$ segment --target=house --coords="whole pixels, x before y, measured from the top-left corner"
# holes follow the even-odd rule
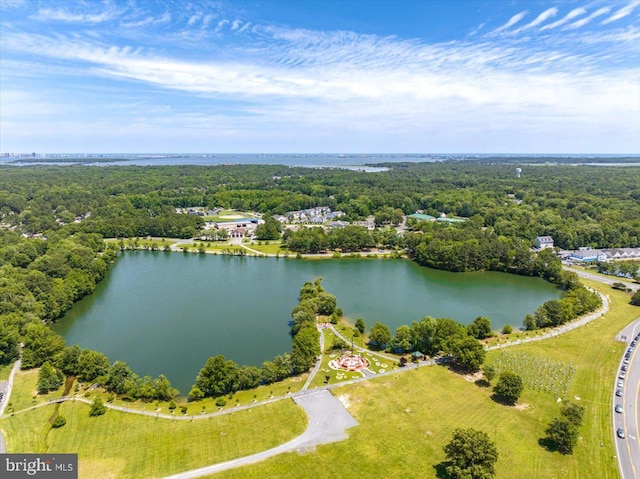
[[[536,248],[540,249],[540,250],[554,247],[554,242],[552,237],[550,236],[539,236],[535,238],[535,240]]]
[[[337,220],[338,221],[332,221],[328,222],[326,226],[329,228],[341,228],[345,227],[349,225],[349,223],[350,222]]]
[[[576,251],[571,251],[568,258],[574,261],[583,262],[606,261],[607,257],[604,251],[596,249],[584,248],[586,249],[580,249]]]

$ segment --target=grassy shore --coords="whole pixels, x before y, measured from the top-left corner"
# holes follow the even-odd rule
[[[567,456],[546,450],[538,444],[547,425],[560,409],[556,395],[526,388],[516,408],[493,402],[491,389],[439,366],[429,367],[334,389],[334,394],[343,400],[360,425],[349,431],[350,438],[340,443],[319,447],[316,452],[304,455],[288,454],[276,457],[259,464],[210,476],[219,479],[276,477],[307,478],[357,477],[361,478],[418,476],[436,478],[436,465],[444,460],[443,446],[447,443],[455,427],[471,427],[485,431],[498,445],[497,478],[535,478],[580,479],[588,477],[619,478],[611,422],[611,394],[617,366],[626,345],[614,340],[615,335],[627,324],[640,316],[640,308],[628,305],[628,295],[596,283],[584,281],[590,286],[608,294],[612,308],[606,316],[578,329],[552,339],[513,347],[508,350],[572,365],[577,369],[566,398],[587,408],[585,421],[575,454]],[[488,362],[495,360],[502,351],[489,353]]]

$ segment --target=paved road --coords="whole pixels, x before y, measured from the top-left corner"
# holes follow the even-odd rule
[[[259,462],[273,456],[292,451],[305,452],[313,449],[317,445],[337,442],[347,438],[346,430],[357,425],[357,421],[352,417],[339,400],[334,397],[329,391],[322,390],[294,398],[295,402],[303,408],[309,417],[309,423],[304,433],[289,442],[265,451],[241,458],[216,464],[170,476],[165,479],[188,479],[195,478],[221,471]]]
[[[612,285],[615,283],[622,283],[633,290],[640,289],[640,284],[632,283],[621,278],[610,276],[605,276],[597,274],[592,273],[581,269],[574,268],[564,265],[563,266],[564,269],[575,273],[580,277],[591,280],[599,282],[605,284]]]
[[[619,377],[624,360],[624,355],[621,360],[614,386],[614,392],[621,388],[623,397],[613,396],[614,409],[617,404],[622,406],[622,413],[617,413],[613,409],[613,424],[619,468],[623,479],[640,479],[640,355],[638,351],[640,347],[640,340],[630,355],[625,378],[621,379]],[[628,344],[640,333],[640,317],[635,322],[626,327],[616,338]],[[617,429],[622,429],[626,436],[623,440],[617,436]],[[617,386],[621,380],[623,387]]]

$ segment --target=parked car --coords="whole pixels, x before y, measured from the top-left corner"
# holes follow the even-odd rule
[[[618,381],[617,385],[619,389],[620,388],[623,388],[624,384],[623,381]]]
[[[621,366],[621,370],[623,371],[627,371],[628,367],[626,364],[624,364]]]
[[[622,371],[621,371],[619,375],[620,380],[621,379],[625,379],[626,377],[626,372]]]
[[[616,404],[615,408],[615,412],[618,413],[622,413],[623,411],[622,406],[620,404]]]
[[[617,436],[622,439],[625,439],[625,433],[623,429],[622,428],[618,428],[617,431]]]
[[[621,397],[623,395],[623,391],[620,389],[616,389],[616,393],[615,391],[616,396]]]

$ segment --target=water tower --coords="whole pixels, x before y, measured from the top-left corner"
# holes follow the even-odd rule
[[[516,168],[516,178],[520,178],[521,174],[521,168]]]

